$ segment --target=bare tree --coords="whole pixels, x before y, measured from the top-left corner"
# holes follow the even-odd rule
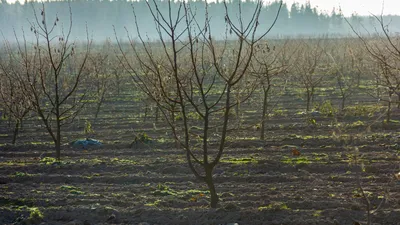
[[[89,37],[83,46],[78,46],[75,42],[71,42],[70,38],[72,26],[72,13],[69,7],[70,13],[69,23],[65,30],[57,15],[50,23],[43,3],[39,13],[33,8],[35,21],[31,22],[31,31],[35,36],[35,43],[28,43],[24,34],[21,41],[15,34],[16,47],[6,45],[7,54],[14,63],[11,69],[23,91],[24,95],[28,97],[34,109],[40,118],[54,143],[56,152],[56,157],[59,161],[61,157],[61,130],[62,126],[70,122],[79,112],[83,106],[82,100],[86,97],[86,89],[80,88],[87,74],[85,66],[88,57],[91,44]],[[66,63],[72,66],[67,68]],[[79,49],[84,49],[81,54]]]
[[[361,51],[358,45],[351,40],[345,40],[344,44],[340,45],[336,44],[332,46],[332,50],[326,53],[331,60],[330,67],[331,72],[334,76],[336,81],[338,93],[340,98],[341,104],[340,110],[343,111],[345,107],[345,104],[349,97],[353,95],[358,88],[360,84],[362,69],[364,66],[364,62],[363,51]]]
[[[321,39],[317,40],[301,41],[299,49],[297,52],[296,61],[294,64],[294,71],[295,75],[294,78],[298,81],[298,85],[304,90],[306,97],[306,113],[310,112],[314,99],[316,89],[323,79],[324,78],[320,72],[321,60],[323,53],[323,49],[321,45]]]
[[[272,88],[276,85],[278,75],[282,75],[286,73],[289,66],[290,59],[286,58],[286,53],[288,46],[288,40],[280,46],[271,46],[267,43],[259,43],[257,46],[257,50],[255,54],[253,62],[251,65],[251,74],[256,77],[259,82],[262,92],[262,112],[261,116],[260,137],[261,141],[265,139],[265,131],[266,123],[268,119],[269,107]]]
[[[139,41],[137,45],[130,37],[131,49],[133,53],[133,57],[127,54],[119,42],[120,50],[123,55],[121,59],[135,82],[150,98],[154,100],[172,131],[174,138],[185,151],[188,165],[195,176],[206,183],[211,195],[211,207],[216,208],[219,200],[213,180],[213,171],[219,162],[223,154],[229,125],[229,115],[231,108],[235,106],[233,91],[248,72],[255,50],[256,43],[266,35],[275,23],[277,16],[268,30],[257,36],[257,31],[263,2],[259,1],[255,5],[252,18],[245,23],[242,18],[240,1],[238,7],[238,22],[234,22],[228,12],[228,7],[225,2],[225,19],[227,32],[223,41],[217,41],[213,38],[208,13],[208,4],[204,3],[205,21],[199,21],[196,17],[196,11],[188,4],[180,1],[176,11],[171,7],[172,1],[167,1],[168,9],[160,9],[157,1],[145,1],[155,23],[155,28],[159,36],[159,42],[150,43],[140,32],[135,13],[135,22]],[[242,100],[247,98],[252,92],[251,88],[245,88]],[[201,129],[193,129],[193,125],[197,127],[201,123]],[[175,115],[181,116],[181,120],[175,120]],[[211,128],[216,128],[217,132]]]
[[[32,104],[29,98],[24,94],[23,87],[19,82],[16,82],[17,78],[10,67],[12,67],[13,63],[10,58],[0,57],[0,95],[1,105],[5,108],[9,115],[14,121],[14,128],[13,133],[12,144],[15,144],[19,133],[19,131],[22,126],[23,120],[32,109]]]
[[[119,73],[115,69],[113,74],[110,70],[111,66],[114,62],[111,59],[111,43],[108,39],[103,45],[99,52],[93,53],[89,55],[88,62],[87,66],[90,72],[90,76],[92,85],[94,85],[94,92],[93,96],[95,99],[96,108],[95,109],[95,116],[94,120],[96,121],[100,112],[101,108],[105,101],[107,96],[112,94],[114,90],[114,84],[112,76]]]
[[[376,75],[377,83],[385,87],[386,89],[387,98],[381,100],[387,102],[386,122],[390,122],[392,107],[392,103],[398,103],[398,107],[400,107],[400,73],[398,72],[400,69],[400,41],[398,37],[389,31],[389,26],[384,22],[383,15],[383,8],[380,16],[372,15],[372,16],[377,22],[379,27],[376,28],[373,37],[369,31],[365,29],[367,36],[356,30],[352,24],[347,19],[346,21],[363,45],[367,52],[378,65],[380,70]],[[397,100],[393,100],[393,94],[398,96]]]

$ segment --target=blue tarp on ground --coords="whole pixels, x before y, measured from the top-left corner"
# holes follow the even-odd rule
[[[85,138],[87,139],[81,140],[77,140],[71,143],[72,146],[76,148],[81,148],[86,149],[90,147],[99,146],[103,145],[102,144],[101,142],[95,139]]]

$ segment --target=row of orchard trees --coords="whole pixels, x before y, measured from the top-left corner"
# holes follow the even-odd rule
[[[240,111],[240,105],[256,93],[262,92],[261,139],[265,139],[265,125],[274,91],[285,88],[285,83],[296,84],[302,91],[306,104],[306,111],[310,111],[318,87],[326,81],[336,85],[343,109],[348,99],[364,79],[375,78],[377,89],[385,87],[389,118],[393,95],[400,94],[399,66],[400,44],[386,28],[381,17],[376,17],[383,32],[374,38],[344,39],[330,39],[326,38],[266,41],[265,37],[275,24],[280,12],[280,7],[267,29],[259,31],[259,22],[262,18],[262,1],[252,7],[252,18],[246,22],[242,18],[240,1],[236,7],[237,13],[233,16],[228,4],[224,4],[225,38],[221,40],[214,39],[209,17],[207,3],[203,3],[205,19],[199,21],[193,7],[181,1],[178,8],[172,8],[172,1],[167,2],[168,11],[161,11],[157,1],[147,1],[147,8],[153,19],[159,42],[150,42],[139,26],[140,21],[134,9],[134,23],[138,37],[124,44],[116,37],[116,46],[107,41],[103,46],[94,48],[91,39],[78,43],[71,40],[72,16],[69,22],[60,29],[60,21],[56,15],[48,15],[45,7],[35,10],[30,30],[35,36],[35,42],[26,41],[25,36],[15,36],[15,43],[5,41],[0,54],[0,91],[1,103],[16,123],[16,135],[24,117],[31,111],[39,117],[55,145],[57,159],[61,158],[62,128],[76,117],[84,106],[87,98],[96,98],[96,117],[112,86],[118,91],[124,74],[129,74],[134,84],[158,107],[176,142],[185,152],[188,164],[194,175],[208,185],[211,195],[211,207],[217,207],[218,199],[212,175],[224,152],[226,137],[232,127],[230,116],[232,110]],[[176,120],[178,113],[183,120]]]

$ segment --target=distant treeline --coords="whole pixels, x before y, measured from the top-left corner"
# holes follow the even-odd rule
[[[61,0],[57,1],[48,1],[44,3],[49,22],[56,19],[56,14],[65,27],[69,24],[69,3],[72,9],[73,25],[72,38],[77,39],[86,39],[86,25],[90,36],[97,41],[101,41],[107,38],[115,39],[114,29],[119,39],[127,39],[126,28],[134,39],[137,35],[134,20],[133,9],[135,10],[141,33],[147,35],[151,39],[158,39],[152,17],[144,0],[135,1],[117,0],[112,1],[106,0]],[[331,35],[329,36],[342,35],[347,36],[351,34],[350,28],[346,22],[340,10],[334,9],[329,13],[319,11],[308,3],[304,5],[296,4],[291,5],[283,4],[277,23],[270,33],[268,37],[287,37]],[[23,5],[19,2],[10,5],[6,0],[1,0],[0,7],[0,29],[5,38],[11,41],[15,40],[14,28],[18,37],[21,37],[23,27],[28,40],[32,37],[29,22],[34,20],[34,8],[40,20],[41,3],[34,1],[25,1]],[[220,38],[226,32],[225,21],[225,8],[223,2],[217,1],[208,3],[208,12],[211,19],[211,29],[215,37]],[[259,31],[263,32],[270,26],[279,8],[279,1],[264,5],[262,10]],[[378,25],[372,16],[362,17],[353,14],[348,20],[356,29],[367,30],[374,32],[374,27]],[[242,17],[244,21],[250,20],[256,5],[254,1],[248,0],[242,2]],[[202,0],[188,2],[195,11],[199,22],[204,22],[205,6]],[[385,16],[383,21],[390,22],[391,31],[399,31],[400,16]],[[238,7],[239,0],[229,0],[228,7],[233,18],[239,18]],[[168,13],[168,0],[155,0],[164,13]],[[171,6],[171,10],[175,15],[178,11],[178,3],[174,2]],[[179,28],[183,30],[184,20]]]

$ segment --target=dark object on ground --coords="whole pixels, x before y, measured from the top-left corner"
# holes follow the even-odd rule
[[[76,148],[80,148],[87,149],[91,147],[100,146],[102,145],[102,143],[95,139],[87,138],[83,140],[77,140],[70,143],[72,147]]]

